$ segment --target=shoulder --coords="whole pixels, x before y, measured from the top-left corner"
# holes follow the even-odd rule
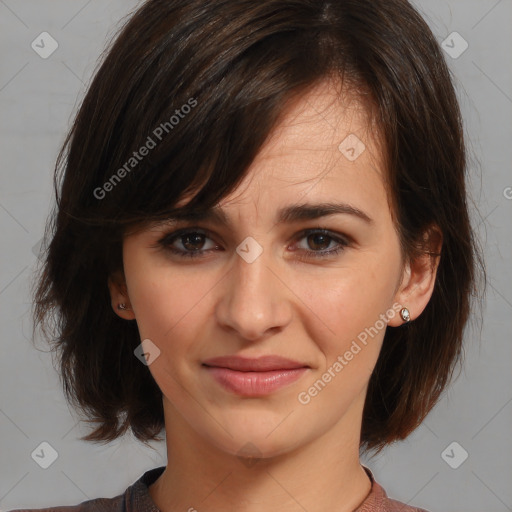
[[[99,498],[86,501],[74,506],[59,506],[46,508],[30,509],[16,509],[7,512],[127,512],[125,505],[125,492],[124,494],[111,498]]]
[[[135,482],[126,489],[123,493],[111,498],[100,498],[88,500],[74,506],[59,506],[46,508],[30,509],[16,509],[7,512],[136,512],[140,510],[147,512],[159,512],[152,500],[149,494],[148,487],[155,481],[165,468],[165,466],[161,466],[147,471]]]
[[[389,497],[384,489],[375,479],[371,471],[367,467],[363,466],[369,477],[372,483],[372,487],[370,493],[362,504],[353,512],[430,512],[424,509],[415,507],[393,499]]]
[[[387,498],[386,507],[381,510],[388,512],[393,512],[397,511],[404,512],[430,512],[425,509],[412,506],[405,504],[404,503],[393,499]]]

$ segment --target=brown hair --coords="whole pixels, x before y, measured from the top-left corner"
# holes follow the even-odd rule
[[[60,359],[60,371],[66,398],[98,425],[84,440],[109,442],[130,429],[141,442],[155,439],[164,426],[162,395],[148,369],[132,353],[141,342],[136,323],[122,320],[112,310],[107,281],[112,272],[122,269],[122,240],[128,229],[179,214],[176,204],[187,192],[199,191],[185,207],[186,211],[210,208],[236,188],[290,100],[330,76],[337,76],[362,96],[383,138],[393,214],[403,253],[408,259],[428,251],[422,236],[431,226],[438,226],[444,238],[433,295],[420,317],[402,327],[387,329],[379,358],[370,380],[363,416],[361,446],[377,450],[411,433],[435,405],[461,357],[464,331],[475,295],[478,270],[485,280],[485,271],[469,219],[465,186],[466,158],[461,117],[450,75],[439,47],[427,24],[406,0],[150,0],[144,3],[122,28],[97,71],[57,160],[54,180],[56,203],[45,232],[47,250],[35,292],[34,329],[40,324]],[[153,149],[141,156],[144,145]]]

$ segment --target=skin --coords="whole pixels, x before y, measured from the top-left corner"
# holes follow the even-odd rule
[[[149,490],[154,503],[164,512],[179,510],[258,512],[271,509],[286,511],[354,510],[368,495],[372,485],[359,460],[361,420],[368,382],[377,361],[386,327],[379,330],[357,354],[306,406],[299,402],[298,394],[309,389],[365,329],[378,324],[379,316],[397,305],[409,308],[412,321],[419,316],[429,301],[435,281],[436,266],[426,257],[406,264],[402,259],[383,180],[383,161],[377,138],[371,137],[364,111],[347,93],[342,104],[335,95],[334,84],[325,80],[293,103],[254,161],[241,186],[219,203],[231,222],[229,227],[208,222],[155,225],[123,239],[124,272],[110,277],[109,284],[114,311],[127,320],[136,320],[142,341],[148,338],[162,351],[148,368],[163,393],[168,461],[172,461]],[[211,357],[233,354],[249,357],[278,355],[302,362],[310,367],[298,381],[267,396],[246,398],[230,393],[213,380],[200,363]],[[351,214],[337,214],[289,224],[275,222],[276,210],[296,203],[346,202],[360,209],[374,221],[370,224]],[[158,246],[157,241],[175,229],[193,226],[210,232],[192,245],[205,251],[204,258],[181,258]],[[299,234],[307,228],[325,228],[334,236],[348,236],[353,240],[337,254],[307,259],[308,252],[324,252],[340,246],[331,238],[320,239]],[[337,147],[350,134],[355,134],[367,147],[355,161],[349,161]],[[249,264],[234,250],[249,235],[263,247],[263,253]],[[253,443],[257,461],[237,456],[247,443]],[[403,322],[396,309],[386,328],[400,328]],[[177,249],[188,250],[179,236],[172,244]],[[116,309],[119,302],[127,303],[130,309],[123,311]]]

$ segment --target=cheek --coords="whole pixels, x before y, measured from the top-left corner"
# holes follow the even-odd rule
[[[305,298],[301,321],[308,331],[307,335],[318,345],[325,358],[322,364],[327,368],[348,351],[347,358],[351,358],[350,366],[368,377],[373,369],[379,354],[386,327],[385,315],[391,306],[391,300],[399,273],[399,255],[397,247],[389,245],[374,252],[370,251],[354,253],[344,261],[344,267],[327,272],[303,275],[297,282],[299,286],[298,295]],[[344,374],[352,374],[350,370]]]
[[[131,251],[127,248],[124,261],[127,286],[133,309],[136,315],[139,331],[142,338],[150,338],[163,347],[169,346],[174,339],[179,339],[181,346],[193,334],[194,326],[198,324],[198,319],[207,302],[202,300],[214,284],[215,279],[209,279],[208,274],[178,269],[163,258],[159,258],[144,256],[141,252]]]
[[[161,262],[155,258],[143,258],[132,254],[125,260],[125,272],[127,285],[141,340],[150,339],[159,349],[159,355],[148,367],[159,388],[165,391],[166,396],[173,397],[173,403],[185,406],[186,402],[181,382],[190,378],[188,374],[193,368],[183,363],[200,359],[202,342],[206,342],[208,337],[205,332],[208,316],[208,293],[216,281],[204,273],[184,272],[171,267],[168,262]]]
[[[316,416],[335,421],[343,411],[347,411],[354,400],[362,399],[381,350],[386,324],[380,317],[388,308],[389,287],[380,284],[376,285],[374,272],[367,266],[360,270],[352,268],[343,275],[338,273],[338,279],[332,279],[317,293],[309,293],[308,301],[314,313],[304,313],[310,321],[302,323],[308,326],[308,337],[314,341],[319,351],[318,367],[311,379],[306,382],[297,398],[300,404],[307,406],[306,413]]]

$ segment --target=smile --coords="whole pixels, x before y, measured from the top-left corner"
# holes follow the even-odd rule
[[[307,365],[276,356],[266,356],[256,359],[251,359],[234,356],[228,356],[206,360],[202,366],[209,372],[213,379],[229,391],[241,396],[254,397],[267,395],[280,389],[296,381],[309,369]]]

